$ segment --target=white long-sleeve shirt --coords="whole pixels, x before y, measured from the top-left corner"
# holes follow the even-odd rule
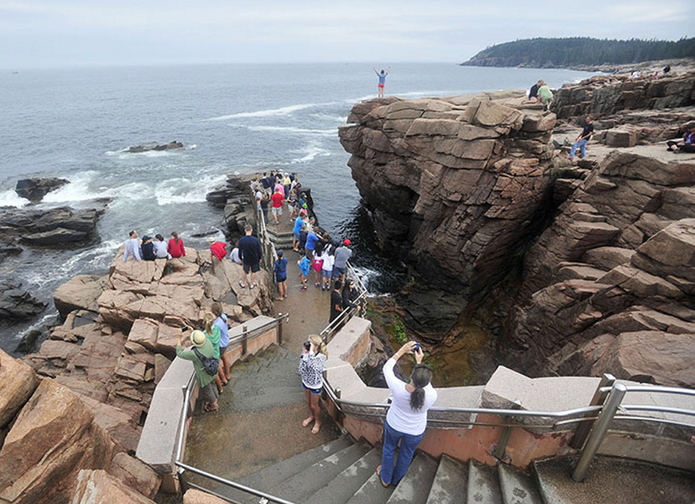
[[[406,384],[395,376],[394,369],[396,362],[392,357],[383,365],[383,372],[388,386],[392,394],[392,402],[387,414],[386,419],[389,425],[394,429],[399,432],[411,435],[419,435],[425,431],[427,422],[427,410],[432,407],[437,398],[437,393],[431,383],[424,387],[425,395],[423,407],[418,411],[411,410],[410,401],[411,394],[406,389]]]

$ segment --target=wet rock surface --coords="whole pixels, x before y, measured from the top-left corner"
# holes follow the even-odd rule
[[[18,195],[29,200],[33,203],[41,201],[46,194],[63,186],[69,183],[69,180],[60,178],[31,178],[29,179],[22,179],[17,182],[15,190]]]

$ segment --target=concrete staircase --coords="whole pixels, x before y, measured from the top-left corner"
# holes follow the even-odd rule
[[[417,453],[408,472],[397,487],[383,488],[374,470],[381,462],[381,449],[362,442],[354,443],[345,438],[340,438],[325,445],[295,456],[243,478],[238,482],[296,503],[313,504],[439,504],[459,503],[484,504],[543,504],[533,479],[528,475],[509,466],[501,465],[495,469],[473,462],[467,465],[443,455],[438,462],[422,452]],[[215,488],[215,492],[235,502],[247,504],[258,503],[260,499],[230,488]]]
[[[292,249],[293,239],[292,227],[286,222],[286,216],[280,225],[275,225],[271,217],[266,226],[267,233],[270,240],[276,249],[283,249],[285,250]]]

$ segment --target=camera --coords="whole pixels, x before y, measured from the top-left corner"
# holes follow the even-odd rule
[[[416,353],[417,351],[421,349],[421,344],[418,342],[416,342],[412,350],[412,353]]]
[[[310,351],[311,347],[311,343],[309,341],[305,341],[303,344],[304,348],[308,351]]]
[[[184,332],[188,331],[190,328],[187,326],[183,326],[182,328],[181,326],[181,331]]]

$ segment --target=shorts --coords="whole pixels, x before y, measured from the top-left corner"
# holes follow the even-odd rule
[[[299,233],[295,233],[293,234],[294,240],[295,240],[299,242],[300,240],[300,235]]]
[[[314,271],[318,273],[319,272],[322,270],[323,262],[324,261],[320,261],[316,260],[312,262],[311,266]]]
[[[334,266],[332,273],[332,277],[334,278],[338,278],[342,275],[346,275],[346,267],[340,267]]]
[[[259,263],[251,264],[243,263],[243,271],[248,274],[250,271],[254,273],[258,272],[260,271],[260,267]]]
[[[282,215],[282,207],[273,207],[272,210],[272,215]]]
[[[200,389],[199,396],[200,400],[206,402],[213,403],[218,400],[219,394],[214,380],[204,387]]]
[[[281,277],[276,277],[276,282],[278,283],[285,282],[287,279],[287,277],[285,276]]]
[[[309,392],[313,395],[320,395],[323,391],[323,387],[316,388],[316,389],[308,387],[302,383],[302,387],[306,390],[311,391]]]
[[[219,347],[220,357],[225,354],[228,348],[228,346],[221,346]]]
[[[321,271],[323,279],[324,278],[331,278],[332,276],[332,270],[323,270]]]
[[[384,88],[385,86],[385,84],[379,83],[378,86],[380,88]]]

